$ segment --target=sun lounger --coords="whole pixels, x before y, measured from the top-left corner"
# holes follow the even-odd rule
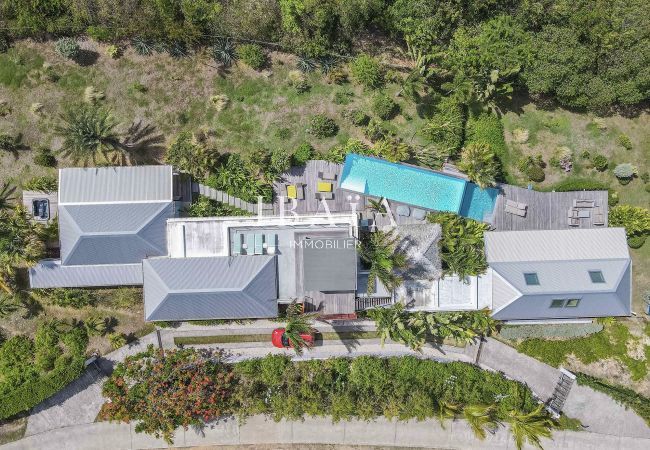
[[[294,185],[286,185],[286,195],[287,199],[297,199],[297,187]]]
[[[409,207],[405,205],[398,205],[396,209],[396,214],[399,216],[405,217],[409,217],[411,212]]]
[[[412,217],[417,220],[424,220],[426,217],[426,211],[418,208],[414,208],[412,212]]]
[[[240,255],[242,252],[242,245],[243,237],[241,233],[236,233],[234,237],[232,249],[232,255]]]
[[[593,225],[597,226],[601,226],[605,225],[604,216],[601,209],[599,208],[595,210],[593,221]]]
[[[520,217],[525,217],[526,215],[526,209],[520,209],[515,206],[511,204],[506,203],[505,208],[505,212],[511,214],[516,215]]]
[[[332,183],[328,182],[320,181],[317,184],[317,191],[320,192],[332,192],[333,188],[333,187]]]
[[[578,218],[588,218],[591,216],[591,212],[592,211],[583,209],[584,210],[578,210]]]
[[[261,255],[263,252],[263,235],[261,234],[255,234],[254,237],[255,244],[254,250],[254,254],[257,255]]]
[[[579,199],[574,199],[573,202],[573,207],[580,208],[591,208],[595,207],[595,200]]]
[[[571,226],[579,226],[580,222],[578,218],[569,217],[568,220],[568,225]]]
[[[335,197],[334,196],[333,192],[316,192],[315,197],[316,195],[316,199],[321,200],[331,200]]]
[[[275,254],[276,250],[276,241],[277,235],[273,233],[267,233],[264,238],[265,242],[264,242],[263,246],[267,254],[272,255],[270,254]]]
[[[568,211],[568,218],[578,218],[578,212],[576,209],[570,208]]]

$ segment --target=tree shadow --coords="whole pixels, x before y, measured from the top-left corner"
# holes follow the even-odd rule
[[[164,136],[156,131],[156,127],[150,124],[145,124],[140,120],[132,123],[127,130],[124,137],[117,145],[118,154],[116,162],[122,165],[130,165],[147,164],[156,162],[156,156],[164,151]]]
[[[84,67],[90,66],[96,63],[96,62],[99,57],[99,53],[95,51],[86,49],[80,49],[78,55],[73,59],[77,64]]]

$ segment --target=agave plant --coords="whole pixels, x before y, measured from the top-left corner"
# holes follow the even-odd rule
[[[326,75],[330,73],[336,67],[338,63],[338,58],[331,56],[325,56],[318,59],[318,64],[319,62],[321,72]]]
[[[229,38],[218,38],[215,42],[211,49],[211,54],[213,58],[216,62],[220,63],[229,68],[238,58],[235,45]]]
[[[141,37],[134,37],[131,41],[131,46],[135,49],[136,53],[142,56],[148,56],[154,53],[154,44],[151,40]]]
[[[84,322],[84,326],[89,336],[90,335],[104,335],[107,330],[107,324],[105,319],[95,315],[94,315],[87,318]]]
[[[314,59],[304,56],[298,56],[297,66],[299,70],[305,73],[313,72],[316,68],[317,67],[317,63]]]
[[[523,412],[515,409],[508,412],[506,419],[511,428],[511,433],[515,442],[517,449],[521,450],[526,442],[542,450],[541,441],[542,436],[550,439],[553,426],[553,422],[543,409],[543,405],[539,405],[536,409],[528,413]]]

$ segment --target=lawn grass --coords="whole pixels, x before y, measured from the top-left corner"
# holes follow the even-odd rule
[[[628,350],[639,343],[640,338],[631,334],[628,328],[618,321],[605,326],[604,330],[586,337],[574,339],[560,340],[531,339],[525,340],[517,345],[517,349],[521,352],[538,359],[556,368],[566,362],[567,356],[573,355],[583,363],[588,364],[611,358],[616,359],[626,366],[630,373],[632,380],[637,381],[643,380],[647,376],[650,364],[650,360],[633,358],[628,354]],[[649,346],[645,345],[646,354]]]

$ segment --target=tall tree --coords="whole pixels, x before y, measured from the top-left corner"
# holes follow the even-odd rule
[[[528,413],[518,410],[513,410],[509,412],[506,419],[510,425],[512,435],[518,450],[521,450],[526,442],[538,448],[542,449],[541,442],[542,437],[550,438],[553,426],[553,422],[543,409],[543,405],[539,405],[537,409]]]
[[[13,203],[16,199],[15,195],[16,187],[11,185],[6,181],[0,188],[0,210],[6,209],[10,209],[13,207]]]
[[[395,271],[406,268],[407,264],[406,255],[397,249],[397,245],[399,238],[393,230],[387,232],[378,231],[371,233],[367,233],[362,237],[359,248],[359,255],[362,260],[370,266],[368,281],[368,292],[374,291],[376,286],[375,279],[379,279],[387,289],[392,290],[398,287],[402,281],[402,277]]]
[[[119,137],[115,130],[117,123],[112,117],[108,110],[91,105],[83,105],[70,108],[61,115],[63,124],[55,128],[56,132],[63,137],[64,141],[59,153],[65,157],[69,158],[75,163],[82,163],[86,165],[92,161],[93,163],[110,161],[111,155],[119,146]]]
[[[493,186],[496,182],[496,176],[498,172],[498,163],[494,153],[488,144],[482,143],[471,143],[462,150],[459,166],[460,170],[466,173],[470,180],[476,183],[479,187],[484,188],[489,186]]]

